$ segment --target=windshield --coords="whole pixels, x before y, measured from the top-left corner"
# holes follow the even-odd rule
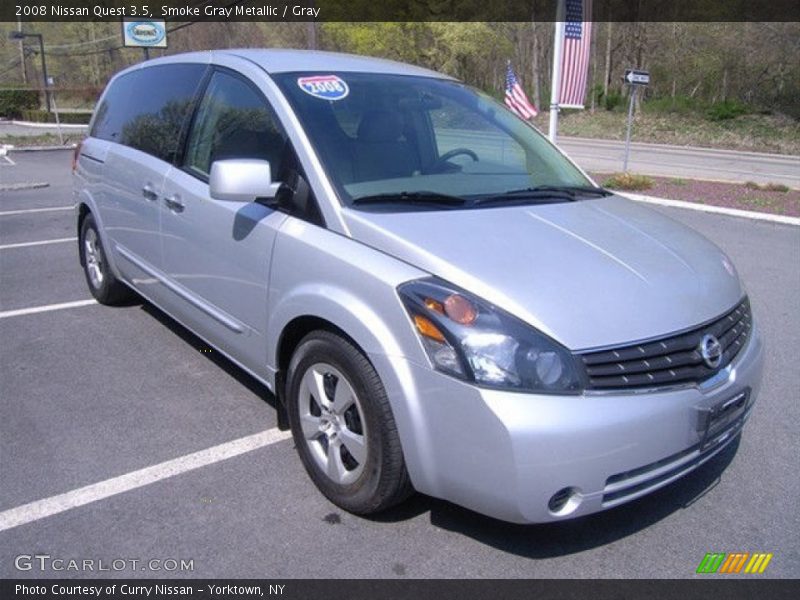
[[[560,202],[574,200],[574,193],[544,193],[541,189],[565,188],[586,189],[592,183],[538,132],[489,96],[458,82],[426,77],[365,73],[286,73],[273,76],[294,109],[342,200],[346,205],[363,206],[412,204],[416,207],[429,203],[452,207],[467,208],[480,205],[479,199],[495,205],[520,201],[526,191],[538,190],[531,198]]]

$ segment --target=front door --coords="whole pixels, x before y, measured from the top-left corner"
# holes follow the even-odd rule
[[[279,175],[289,147],[285,133],[263,95],[244,78],[225,70],[212,73],[190,132],[182,163],[171,172],[165,184],[161,226],[165,269],[172,292],[167,308],[194,330],[251,371],[262,372],[266,353],[267,292],[271,255],[277,229],[288,216],[256,202],[246,203],[215,200],[209,196],[208,178],[211,164],[216,160],[236,158],[254,158],[270,161],[273,175]]]

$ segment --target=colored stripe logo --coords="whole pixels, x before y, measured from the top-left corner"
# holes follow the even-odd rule
[[[706,574],[712,574],[716,573],[729,574],[736,574],[741,573],[752,574],[763,573],[766,569],[773,556],[773,553],[748,553],[706,553],[697,568],[695,573]]]

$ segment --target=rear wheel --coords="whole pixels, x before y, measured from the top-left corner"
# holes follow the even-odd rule
[[[335,504],[348,511],[359,514],[376,513],[402,501],[413,492],[404,462],[398,434],[385,390],[375,370],[363,354],[348,341],[330,332],[320,331],[309,334],[301,341],[290,363],[287,380],[287,407],[294,440],[304,466],[317,487]]]
[[[106,253],[99,235],[96,223],[92,214],[87,214],[81,225],[79,247],[81,262],[90,291],[96,300],[102,304],[116,304],[128,299],[132,296],[132,291],[115,277],[109,266]]]

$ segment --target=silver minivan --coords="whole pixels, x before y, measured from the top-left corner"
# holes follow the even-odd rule
[[[763,351],[745,290],[731,261],[710,241],[658,212],[602,189],[535,129],[489,96],[447,76],[396,62],[334,53],[249,49],[182,54],[138,64],[115,75],[99,101],[88,136],[76,152],[74,178],[80,257],[92,295],[101,303],[114,304],[134,292],[184,325],[265,385],[279,399],[279,423],[288,423],[304,466],[319,489],[335,504],[358,515],[379,512],[419,491],[510,522],[547,522],[589,514],[640,497],[694,470],[737,438],[750,414],[761,382]]]

